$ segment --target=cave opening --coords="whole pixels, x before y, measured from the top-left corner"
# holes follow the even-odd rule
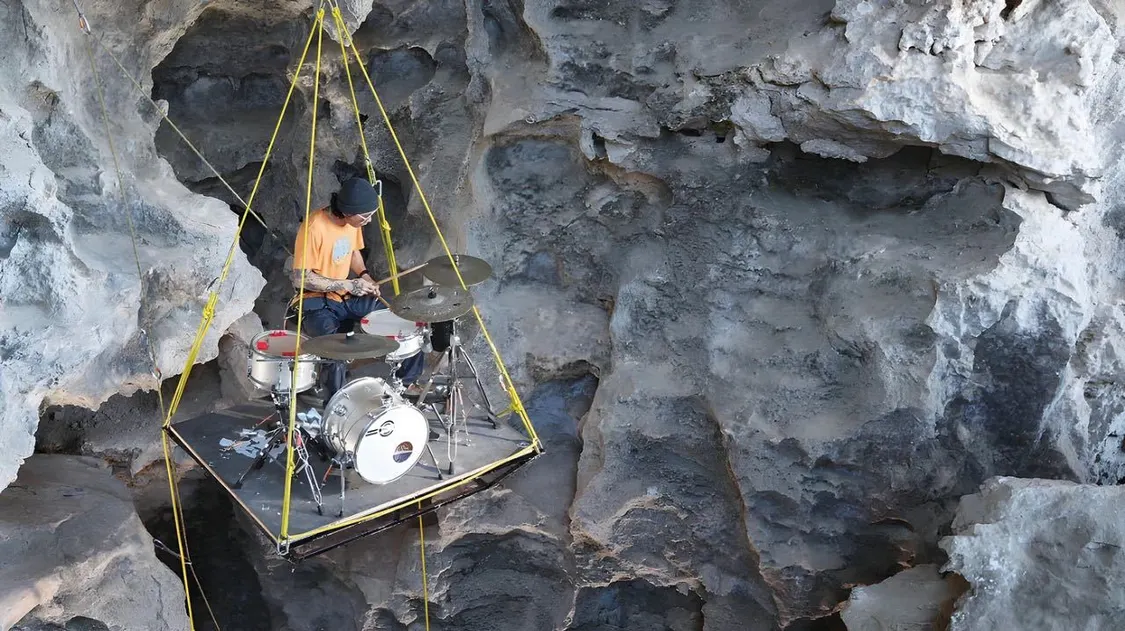
[[[263,181],[252,205],[257,217],[248,217],[238,244],[253,266],[263,269],[274,263],[276,253],[289,245],[273,242],[270,232],[285,240],[286,224],[281,209],[289,206],[291,194],[275,192],[278,184],[286,178],[286,169],[278,165],[284,158],[285,139],[298,130],[308,106],[297,92],[278,131],[279,144],[263,172],[262,161],[289,89],[289,67],[293,62],[294,47],[299,52],[303,19],[252,14],[222,4],[207,7],[178,40],[170,53],[153,69],[151,98],[165,105],[168,115],[207,161],[200,160],[165,120],[157,129],[155,139],[158,154],[169,162],[177,178],[191,191],[223,201],[239,219],[260,172]]]
[[[849,631],[838,612],[827,616],[815,618],[802,618],[794,621],[785,627],[783,631]]]
[[[182,497],[181,509],[186,527],[187,545],[191,560],[188,571],[193,610],[197,629],[201,631],[220,631],[225,628],[249,631],[269,631],[277,627],[271,623],[270,608],[263,594],[258,572],[249,555],[262,553],[250,541],[236,515],[237,508],[222,489],[210,479],[197,473],[188,473],[179,483]],[[165,503],[143,515],[145,527],[157,542],[157,557],[179,577],[183,576],[178,552],[175,526],[171,506]]]

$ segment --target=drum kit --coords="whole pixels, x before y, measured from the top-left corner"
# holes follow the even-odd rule
[[[372,312],[357,322],[362,331],[311,337],[289,330],[268,330],[252,339],[248,356],[248,378],[256,387],[269,392],[279,419],[267,433],[267,444],[232,486],[240,488],[246,477],[285,443],[289,415],[298,395],[316,387],[320,364],[381,358],[390,368],[390,378],[360,377],[348,382],[328,400],[321,414],[314,409],[299,414],[293,445],[297,476],[303,473],[311,489],[318,513],[323,514],[320,486],[309,459],[310,446],[340,472],[340,517],[344,512],[345,471],[351,470],[368,484],[386,485],[406,475],[428,452],[441,480],[443,476],[428,442],[437,435],[431,431],[423,410],[430,409],[446,429],[447,440],[452,444],[458,418],[465,419],[461,380],[456,367],[458,361],[465,361],[483,399],[488,420],[495,429],[497,420],[472,360],[461,345],[457,320],[473,309],[473,298],[460,284],[471,287],[491,277],[491,267],[482,259],[456,254],[456,270],[447,257],[438,257],[398,275],[420,270],[433,283],[392,297],[386,309]],[[403,361],[432,348],[443,353],[413,404],[406,395],[407,389],[396,374]],[[426,399],[445,364],[445,415]],[[453,474],[453,456],[447,472]],[[301,355],[296,355],[298,338]]]

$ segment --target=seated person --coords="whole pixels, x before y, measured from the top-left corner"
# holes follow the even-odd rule
[[[303,333],[311,337],[336,334],[346,321],[351,321],[359,335],[358,322],[372,312],[387,308],[379,299],[380,289],[368,272],[360,252],[364,246],[361,227],[370,222],[378,207],[378,195],[370,183],[360,178],[352,178],[343,183],[328,207],[315,210],[297,232],[290,278],[295,288],[300,289],[303,269],[305,290],[301,298],[303,311],[302,322]],[[322,366],[326,376],[324,404],[345,384],[347,366],[339,361]],[[418,353],[402,362],[398,375],[405,385],[412,386],[423,370],[424,354]],[[355,273],[356,277],[349,280],[349,272]]]

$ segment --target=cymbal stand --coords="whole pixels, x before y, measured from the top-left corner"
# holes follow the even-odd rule
[[[267,433],[269,440],[249,465],[232,485],[233,489],[240,489],[248,475],[253,471],[261,468],[276,447],[285,443],[288,428],[286,422],[290,406],[294,404],[294,399],[287,390],[280,390],[276,383],[271,388],[270,395],[275,407],[275,413],[278,417],[277,425]],[[321,491],[309,459],[307,447],[300,428],[297,428],[294,437],[294,449],[299,465],[295,473],[304,472],[317,507],[317,513],[323,515],[323,505]],[[291,372],[295,360],[289,359],[280,362],[287,364]]]
[[[447,474],[454,475],[454,465],[457,455],[457,449],[460,444],[456,438],[459,433],[464,432],[464,442],[466,446],[471,445],[471,439],[467,427],[467,416],[463,403],[462,389],[458,387],[450,392],[449,406],[447,407],[448,419],[439,411],[436,404],[432,403],[427,405],[444,427],[446,431],[448,469]],[[441,474],[439,469],[439,480]]]
[[[446,411],[454,420],[457,416],[455,392],[459,392],[463,385],[458,372],[458,361],[462,359],[467,366],[480,395],[484,405],[475,404],[474,407],[483,411],[486,419],[495,430],[498,426],[499,419],[492,405],[473,361],[461,342],[461,337],[458,331],[458,320],[454,318],[451,322],[451,330],[449,346],[442,355],[418,397],[418,406],[423,405],[443,365],[448,363],[449,367],[448,406]]]

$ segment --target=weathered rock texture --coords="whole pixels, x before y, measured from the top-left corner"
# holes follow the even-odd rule
[[[71,10],[56,3],[7,1],[0,5],[0,38],[10,50],[0,74],[0,143],[6,148],[0,166],[0,231],[5,235],[0,262],[0,360],[0,489],[13,479],[20,461],[31,453],[41,403],[95,407],[114,394],[154,388],[153,361],[166,378],[181,372],[210,288],[228,254],[237,218],[219,201],[190,193],[157,154],[153,137],[159,118],[105,54],[95,50],[94,63],[104,87],[104,98],[124,180],[119,186],[104,127],[94,73],[87,70],[86,41]],[[162,2],[152,6],[86,3],[87,16],[102,37],[142,85],[152,85],[148,73],[203,7],[195,2]],[[216,357],[218,337],[228,325],[248,311],[263,284],[260,274],[238,256],[198,359],[205,361]],[[141,278],[130,240],[129,215],[135,226]],[[153,418],[154,436],[160,419]]]
[[[1118,587],[1125,578],[1125,566],[1120,552],[1125,542],[1118,516],[1125,507],[1125,496],[1120,487],[1102,487],[1047,480],[991,479],[975,494],[963,497],[952,525],[952,535],[943,539],[940,545],[950,556],[944,569],[963,575],[972,587],[959,602],[949,630],[954,631],[985,629],[1041,629],[1045,631],[1069,629],[1105,630],[1121,628],[1125,621],[1125,608]]]
[[[936,565],[921,565],[903,571],[876,585],[856,587],[851,591],[848,602],[842,607],[841,618],[849,631],[947,631],[955,600],[965,591],[964,580],[955,573],[942,577]]]
[[[831,622],[850,586],[874,583],[917,564],[942,562],[936,542],[958,499],[995,474],[1115,483],[1124,478],[1121,302],[1122,214],[1120,145],[1122,9],[1103,0],[914,3],[886,0],[607,3],[582,0],[496,0],[480,3],[395,0],[349,9],[355,38],[452,248],[489,259],[497,276],[473,290],[515,377],[526,392],[599,378],[588,413],[573,412],[561,460],[542,460],[509,485],[443,511],[433,540],[431,614],[455,628],[676,629],[807,629]],[[310,25],[309,6],[287,2],[263,12],[244,2],[174,5],[136,27],[113,29],[113,42],[153,79],[153,92],[242,191],[252,184]],[[321,584],[333,604],[315,608],[286,590],[293,576],[260,563],[273,621],[293,627],[400,628],[416,621],[422,606],[412,534],[405,530],[367,541],[301,570],[300,585]],[[291,294],[281,266],[304,209],[313,67],[308,63],[254,204],[275,232],[248,230],[240,246],[270,282],[254,306],[266,328],[280,327],[280,307]],[[326,39],[312,203],[323,204],[339,180],[364,166],[336,41]],[[439,253],[432,230],[371,97],[362,89],[359,103],[374,164],[387,184],[388,208],[403,267]],[[238,204],[161,126],[155,146],[190,190]],[[232,322],[259,287],[227,294]],[[382,266],[374,227],[367,232],[370,268]],[[536,409],[541,424],[561,415],[558,402]]]
[[[115,631],[179,631],[189,628],[182,586],[177,576],[155,558],[152,540],[135,512],[129,491],[94,459],[66,456],[36,455],[25,462],[16,481],[0,494],[0,629],[56,629],[65,624],[67,629],[111,629]]]

